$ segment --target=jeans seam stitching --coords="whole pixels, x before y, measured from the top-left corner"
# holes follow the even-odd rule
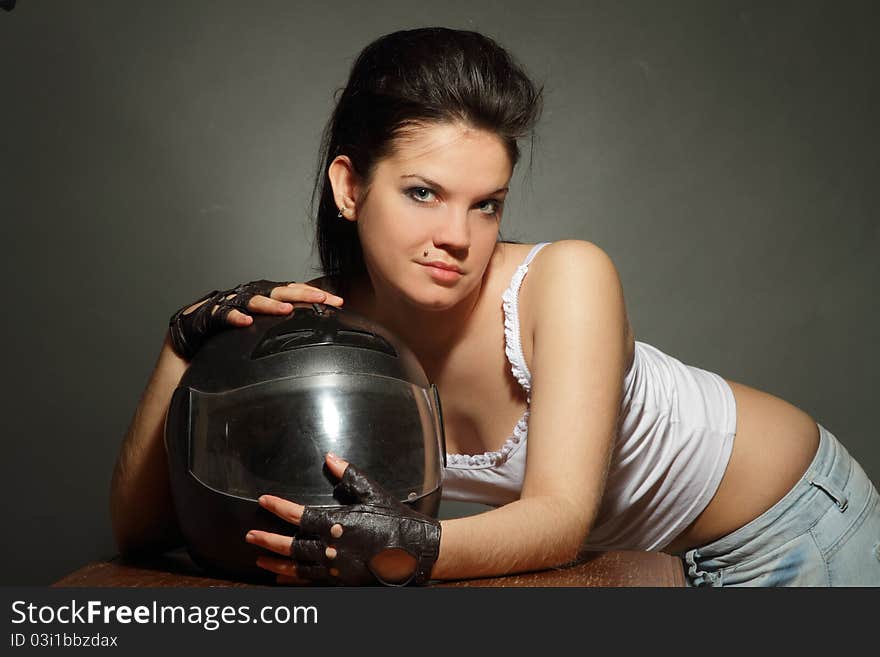
[[[823,566],[825,572],[826,586],[831,587],[831,580],[830,567],[828,561],[821,548],[813,531],[813,527],[809,531],[810,536],[816,548],[818,553],[822,560]]]

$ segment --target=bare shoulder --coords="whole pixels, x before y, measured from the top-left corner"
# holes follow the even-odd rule
[[[619,274],[613,260],[600,246],[586,240],[568,239],[554,242],[543,248],[534,258],[520,293],[520,318],[524,335],[529,336],[529,343],[533,342],[539,316],[555,315],[554,308],[558,309],[567,304],[575,304],[584,299],[607,299],[599,307],[617,310],[623,314],[629,357],[634,349],[634,337],[628,318]]]
[[[556,299],[565,298],[582,291],[577,288],[591,282],[619,284],[619,277],[615,266],[609,255],[598,245],[585,240],[567,239],[550,243],[537,254],[531,264],[521,292],[524,305],[534,306],[536,300],[551,298]]]

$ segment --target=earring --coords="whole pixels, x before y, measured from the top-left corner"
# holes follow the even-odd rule
[[[343,217],[343,213],[347,211],[347,207],[343,206],[338,213],[338,218],[342,218]]]

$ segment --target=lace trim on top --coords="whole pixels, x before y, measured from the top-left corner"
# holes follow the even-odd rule
[[[512,453],[527,436],[528,428],[529,409],[527,409],[514,428],[513,434],[507,438],[500,451],[490,451],[474,455],[451,453],[447,453],[447,467],[494,467],[507,461]]]
[[[526,364],[522,350],[518,313],[518,293],[524,277],[528,270],[528,263],[519,266],[513,277],[511,284],[502,296],[504,315],[505,345],[505,352],[511,365],[513,375],[528,394],[528,401],[530,401],[530,383],[531,375]]]
[[[504,314],[505,350],[514,377],[527,393],[527,407],[511,434],[498,451],[489,451],[475,455],[447,453],[447,467],[493,467],[504,463],[527,436],[530,400],[531,376],[522,351],[518,313],[518,293],[532,259],[546,243],[542,243],[535,246],[523,264],[518,267],[512,278],[511,283],[502,295],[502,306]]]

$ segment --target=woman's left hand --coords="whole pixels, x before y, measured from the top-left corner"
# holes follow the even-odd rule
[[[250,543],[267,549],[283,557],[262,556],[257,561],[257,565],[278,575],[275,581],[286,584],[308,584],[313,582],[352,585],[379,583],[390,585],[423,584],[427,582],[439,552],[440,524],[438,520],[417,512],[398,501],[355,467],[342,459],[328,454],[326,460],[329,471],[340,480],[334,490],[334,495],[353,504],[334,507],[304,506],[273,495],[264,495],[259,498],[260,505],[285,520],[300,527],[297,538],[252,529],[245,538]]]

